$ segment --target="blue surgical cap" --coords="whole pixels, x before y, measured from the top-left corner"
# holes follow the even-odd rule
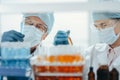
[[[94,12],[92,13],[93,19],[94,21],[99,20],[111,19],[120,18],[120,13],[107,12]]]
[[[48,29],[47,31],[49,34],[53,26],[54,22],[54,17],[53,13],[27,13],[22,16],[25,18],[29,16],[36,16],[40,18],[40,19],[47,25]]]

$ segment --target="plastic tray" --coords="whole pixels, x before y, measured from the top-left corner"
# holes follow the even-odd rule
[[[17,69],[13,68],[12,70],[12,68],[8,68],[0,67],[0,75],[5,76],[15,76],[26,77],[30,76],[31,70],[21,69]]]

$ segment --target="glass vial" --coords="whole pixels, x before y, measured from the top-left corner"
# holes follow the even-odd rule
[[[117,69],[113,68],[110,72],[110,80],[119,80],[119,71],[118,73]]]
[[[97,80],[110,80],[109,69],[107,65],[102,65],[98,68],[97,73]]]
[[[90,67],[88,75],[88,80],[95,80],[95,75],[93,71],[93,67]]]

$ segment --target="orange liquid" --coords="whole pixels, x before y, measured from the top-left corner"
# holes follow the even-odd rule
[[[84,66],[83,65],[81,66],[76,66],[74,67],[74,71],[72,72],[78,72],[83,73],[83,70]]]
[[[77,55],[60,55],[58,56],[57,57],[57,61],[63,63],[68,63],[79,62],[83,62],[84,60],[85,59],[81,56]]]
[[[68,77],[70,76],[64,77],[59,77],[51,76],[53,77],[47,76],[35,76],[35,80],[82,80],[82,77]]]
[[[59,55],[61,56],[57,56],[57,61],[63,63],[71,63],[75,60],[75,56],[71,55]]]
[[[49,66],[49,72],[51,72],[52,73],[57,71],[56,68],[56,66]]]
[[[48,66],[34,66],[34,71],[38,73],[39,72],[48,72],[49,68]]]
[[[75,57],[75,61],[78,62],[80,61],[81,62],[85,61],[83,60],[85,59],[81,56],[75,55],[77,56],[73,56]]]
[[[68,73],[69,72],[69,68],[66,66],[58,66],[58,70],[57,68],[58,72],[62,72],[60,73],[64,72],[62,73]]]
[[[83,65],[79,66],[33,66],[33,69],[35,73],[48,72],[55,73],[53,72],[64,73],[82,73],[83,71]],[[83,62],[84,60],[85,59],[81,56],[75,55],[60,55],[58,56],[48,56],[45,58],[48,62],[53,63],[54,62],[67,63],[71,63],[72,64],[74,62]],[[61,76],[57,77],[53,76],[52,77],[48,76],[39,76],[35,75],[35,80],[82,80],[82,77],[75,77],[69,76],[65,77]]]
[[[55,59],[57,58],[54,56],[47,56],[46,59],[47,61],[52,62],[50,63],[57,61]]]
[[[53,62],[57,62],[55,61],[63,63],[68,63],[79,62],[83,62],[84,60],[84,58],[82,56],[78,55],[59,55],[57,56],[48,56],[47,55],[46,60],[52,63]]]
[[[51,73],[55,72],[68,73],[82,73],[83,71],[84,66],[82,65],[80,66],[33,66],[33,70],[36,72],[51,72]]]
[[[83,71],[83,66],[57,66],[56,69],[57,67],[57,72],[60,72],[63,73],[61,72],[66,73],[79,73],[77,72],[82,73]]]

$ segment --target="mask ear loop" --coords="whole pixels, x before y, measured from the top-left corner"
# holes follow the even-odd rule
[[[119,21],[118,21],[113,25],[114,27],[114,28],[118,25]]]
[[[38,46],[42,47],[43,40],[40,40],[38,44]],[[45,32],[42,36],[46,33],[48,32]]]
[[[115,31],[115,27],[117,27],[117,26],[120,21],[117,21],[115,25],[114,26],[114,33]],[[120,38],[120,31],[117,35],[115,32],[116,36],[119,36]]]
[[[37,45],[41,47],[42,47],[42,45],[44,40],[41,40],[39,44]],[[47,33],[48,36],[49,32],[48,28],[47,26],[47,31],[45,32],[44,33],[42,36]]]

